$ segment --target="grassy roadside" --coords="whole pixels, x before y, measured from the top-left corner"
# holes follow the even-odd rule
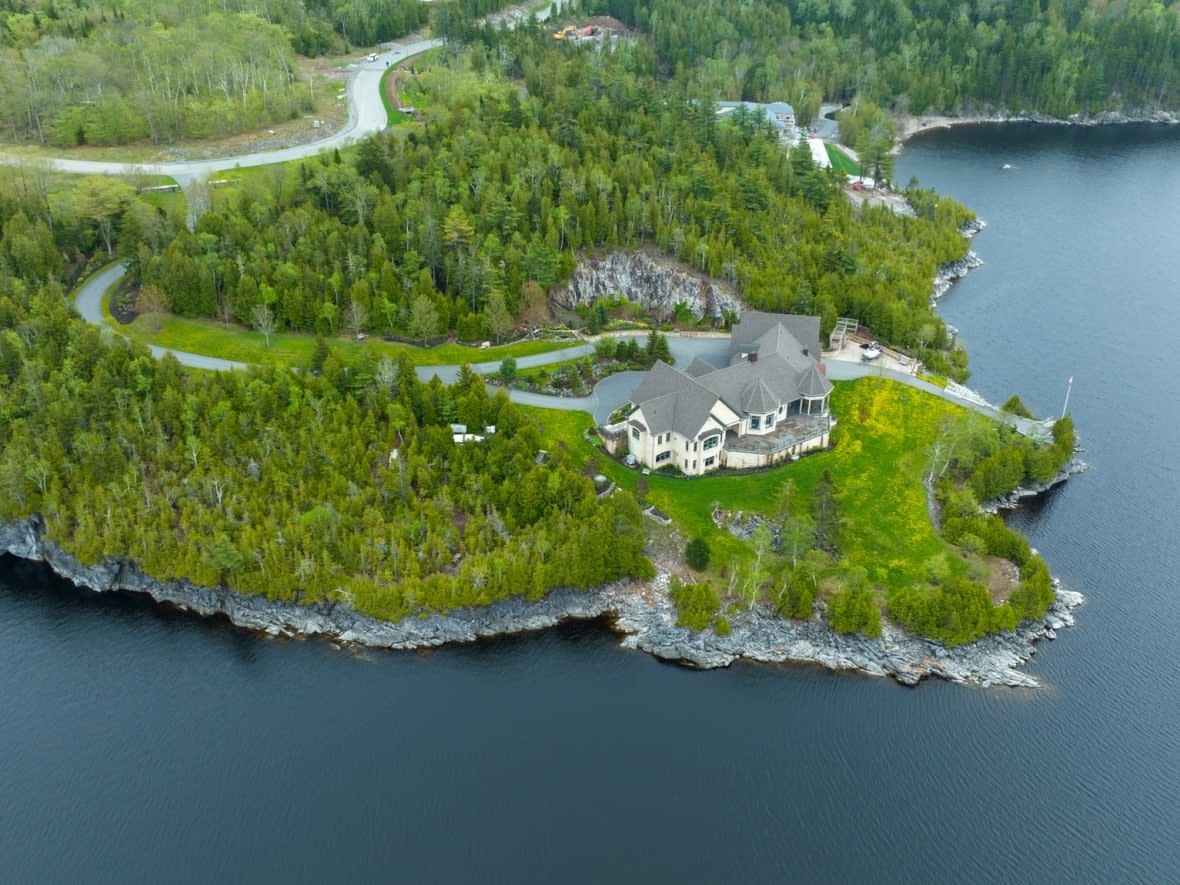
[[[859,166],[847,155],[832,144],[825,143],[824,146],[833,168],[837,171],[853,177],[861,177],[863,173]]]
[[[141,316],[129,325],[121,325],[109,320],[119,332],[141,343],[235,361],[260,364],[275,363],[303,366],[310,364],[315,347],[315,337],[307,334],[280,333],[270,335],[269,347],[262,333],[235,326],[226,327],[214,322],[169,316],[154,330],[150,317]],[[377,358],[387,356],[396,361],[404,352],[417,365],[449,365],[495,362],[510,356],[516,358],[555,351],[576,345],[568,341],[526,341],[483,349],[455,343],[445,343],[428,349],[370,338],[358,343],[342,336],[325,339],[330,349],[349,363],[367,351]],[[104,305],[104,313],[109,317],[108,300]]]
[[[395,76],[399,68],[422,61],[438,51],[433,49],[403,59],[396,64],[388,67],[380,79],[379,91],[387,117],[387,126],[392,128],[402,126],[413,122],[413,117],[398,110],[401,102],[395,102],[391,96],[389,87],[391,77]]]

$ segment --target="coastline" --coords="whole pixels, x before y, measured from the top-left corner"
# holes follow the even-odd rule
[[[957,683],[1037,688],[1039,682],[1017,669],[1035,654],[1037,642],[1076,622],[1071,612],[1085,601],[1080,593],[1063,589],[1054,577],[1055,601],[1042,618],[1021,623],[1014,632],[986,636],[975,642],[952,648],[904,632],[885,620],[880,639],[836,633],[820,621],[784,621],[762,604],[727,616],[732,631],[724,637],[710,631],[695,632],[676,625],[677,611],[667,592],[671,573],[661,570],[651,582],[623,581],[581,591],[556,587],[535,603],[516,596],[481,608],[466,608],[389,622],[367,617],[335,602],[306,606],[197,585],[184,580],[158,580],[143,573],[133,561],[111,557],[89,567],[43,536],[38,517],[0,523],[0,553],[46,563],[54,572],[78,586],[97,592],[132,592],[150,595],[154,601],[207,617],[223,615],[235,626],[276,637],[315,638],[370,647],[406,650],[428,648],[541,630],[568,620],[608,619],[622,646],[701,669],[723,668],[741,659],[766,663],[801,663],[892,678],[904,685],[916,685],[925,677],[938,676]],[[954,282],[984,262],[970,249],[963,259],[940,266],[932,283],[932,307]],[[1087,468],[1076,457],[1049,483],[1019,490],[989,505],[991,510],[1016,506],[1023,497],[1038,494]],[[940,121],[905,136],[939,126],[998,121],[984,118],[936,118]],[[978,218],[963,225],[961,233],[968,241],[987,224]]]
[[[1042,618],[1020,624],[1015,632],[991,635],[954,649],[905,633],[886,621],[881,639],[836,633],[819,621],[783,621],[762,605],[730,616],[731,634],[719,637],[711,631],[696,632],[676,625],[677,611],[667,592],[670,574],[663,570],[650,582],[622,581],[582,591],[557,587],[535,603],[518,596],[480,608],[467,608],[394,622],[376,620],[335,603],[306,606],[197,585],[184,580],[158,580],[143,573],[134,562],[116,557],[86,566],[56,544],[43,538],[40,520],[34,517],[0,524],[0,553],[43,563],[76,586],[98,592],[130,592],[146,594],[158,602],[206,617],[221,615],[238,627],[276,637],[317,638],[377,648],[412,650],[542,630],[568,620],[608,618],[623,647],[647,652],[655,657],[701,669],[723,668],[741,659],[765,663],[801,663],[892,678],[904,685],[916,685],[924,678],[937,676],[957,683],[1033,688],[1040,684],[1018,668],[1036,653],[1036,642],[1076,623],[1072,611],[1084,602],[1082,594],[1062,589],[1054,578],[1057,599]],[[1076,459],[1049,483],[995,504],[1012,507],[1025,495],[1036,494],[1085,469]]]
[[[1129,113],[1107,112],[1096,115],[1075,114],[1063,119],[1033,112],[972,114],[960,116],[932,114],[912,115],[897,115],[894,119],[896,141],[893,152],[898,151],[905,142],[918,135],[926,132],[958,126],[1000,123],[1037,123],[1050,125],[1079,126],[1115,125],[1131,123],[1159,123],[1180,124],[1180,114],[1161,110]]]

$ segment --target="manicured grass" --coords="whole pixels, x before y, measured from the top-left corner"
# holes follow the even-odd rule
[[[832,165],[835,170],[854,177],[861,177],[863,174],[859,166],[849,157],[833,145],[825,142],[825,148]]]
[[[312,335],[284,333],[271,335],[269,348],[263,334],[232,325],[227,328],[216,322],[168,316],[157,332],[152,328],[148,317],[141,316],[128,326],[116,326],[120,332],[142,343],[219,358],[249,363],[277,363],[301,366],[309,365],[316,345]],[[550,352],[577,345],[568,341],[527,341],[483,349],[458,344],[446,343],[427,349],[370,338],[361,343],[339,337],[328,339],[329,348],[350,362],[366,350],[379,357],[387,355],[396,360],[401,353],[407,353],[416,365],[445,365],[499,361],[508,356],[519,357]]]
[[[714,504],[725,510],[752,513],[769,513],[779,490],[788,479],[796,485],[799,501],[809,502],[816,480],[824,470],[830,471],[837,491],[843,525],[841,557],[868,570],[870,580],[885,587],[886,594],[926,580],[926,561],[946,552],[953,574],[967,574],[968,565],[936,532],[927,512],[925,488],[922,481],[930,451],[945,416],[963,417],[966,411],[937,397],[884,378],[866,378],[851,382],[837,382],[832,397],[832,409],[838,418],[834,448],[767,471],[685,479],[652,473],[646,498],[675,521],[687,537],[704,536],[712,547],[714,567],[750,558],[750,545],[717,528],[710,517]],[[552,449],[564,445],[580,461],[597,456],[600,471],[633,492],[642,474],[617,463],[583,440],[582,431],[593,424],[589,415],[530,409],[542,425],[546,446]]]

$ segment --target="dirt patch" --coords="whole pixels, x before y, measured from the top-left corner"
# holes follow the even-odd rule
[[[605,30],[615,31],[621,33],[625,33],[629,30],[625,24],[618,19],[608,16],[593,16],[588,19],[586,25],[596,26]]]
[[[136,300],[138,289],[125,276],[118,288],[110,296],[109,311],[112,317],[121,325],[127,325],[133,322],[139,314],[135,309]]]
[[[988,569],[989,575],[987,582],[988,590],[995,604],[1002,604],[1019,584],[1019,568],[1011,561],[993,556],[979,557],[979,562]]]

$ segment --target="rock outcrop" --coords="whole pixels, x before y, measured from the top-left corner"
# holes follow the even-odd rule
[[[321,636],[372,647],[414,649],[544,629],[565,620],[610,617],[625,646],[700,668],[724,667],[741,658],[765,662],[812,662],[831,668],[892,677],[905,684],[915,684],[927,675],[964,683],[1036,686],[1035,680],[1015,669],[1035,654],[1034,642],[1074,623],[1071,610],[1083,602],[1082,595],[1058,589],[1058,599],[1043,620],[1023,624],[1016,632],[995,635],[952,650],[886,626],[884,635],[876,640],[836,634],[817,621],[785,622],[760,605],[730,617],[731,633],[723,638],[710,631],[697,633],[676,625],[676,610],[667,593],[668,574],[662,573],[651,583],[620,582],[580,591],[560,587],[534,603],[517,596],[488,606],[389,622],[369,618],[336,603],[304,606],[198,586],[183,580],[160,581],[143,574],[134,564],[118,558],[87,566],[44,537],[37,519],[0,524],[0,552],[47,563],[54,571],[78,585],[98,592],[125,591],[144,593],[161,602],[206,616],[223,615],[238,626],[276,636]]]
[[[932,308],[942,298],[955,282],[963,277],[972,270],[983,265],[983,261],[973,250],[968,250],[967,254],[961,259],[940,265],[934,279],[930,303]],[[986,223],[978,218],[961,225],[960,232],[968,241],[986,226]]]
[[[582,259],[575,268],[568,285],[554,292],[553,297],[557,304],[571,308],[619,295],[641,306],[644,312],[658,316],[671,316],[677,304],[684,303],[698,320],[705,317],[720,319],[727,310],[739,315],[745,307],[734,287],[677,264],[670,259],[641,252],[612,252],[602,257]]]

